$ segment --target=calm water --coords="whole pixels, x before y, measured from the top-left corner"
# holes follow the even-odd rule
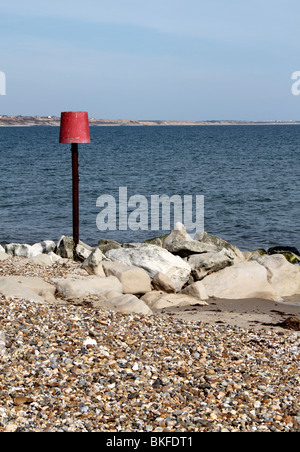
[[[96,219],[100,209],[96,205],[97,198],[104,194],[117,196],[119,187],[128,187],[128,197],[135,194],[146,195],[205,195],[205,230],[221,237],[238,246],[243,250],[282,245],[300,247],[299,235],[300,229],[299,189],[300,159],[300,126],[285,126],[121,127],[91,127],[92,144],[80,145],[80,239],[93,246],[101,238],[110,238],[122,241],[142,241],[162,234],[166,231],[112,231],[102,232],[97,229]],[[34,243],[46,239],[58,240],[62,234],[72,235],[72,194],[70,145],[58,145],[59,127],[33,127],[29,128],[0,128],[1,189],[0,194],[0,242]]]

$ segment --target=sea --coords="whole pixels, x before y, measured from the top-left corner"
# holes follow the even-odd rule
[[[118,218],[120,188],[126,188],[129,199],[138,195],[150,201],[152,196],[183,197],[188,196],[194,201],[198,195],[204,200],[203,218],[205,231],[218,236],[239,247],[242,251],[277,246],[291,246],[300,249],[300,181],[300,125],[212,125],[206,126],[129,126],[91,127],[91,144],[79,144],[80,203],[80,239],[93,247],[101,239],[110,239],[122,242],[140,242],[169,233],[169,228],[163,230],[163,223],[154,231],[149,219],[149,227],[120,228],[117,221],[114,229],[108,221],[107,230],[100,230],[96,223],[104,207],[99,207],[98,198],[105,196],[116,201],[116,214]],[[46,240],[58,241],[62,235],[72,235],[72,173],[70,145],[59,144],[59,127],[36,126],[32,127],[0,127],[0,243],[26,243],[31,244]],[[173,227],[171,211],[170,230]]]

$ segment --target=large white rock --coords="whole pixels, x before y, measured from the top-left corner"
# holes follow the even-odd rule
[[[40,254],[30,259],[28,262],[30,262],[36,265],[48,267],[53,265],[53,262],[51,256],[47,254]]]
[[[215,272],[223,269],[234,264],[235,258],[232,251],[224,249],[220,250],[217,250],[213,252],[209,252],[200,254],[195,254],[188,257],[187,260],[188,264],[191,266],[193,278],[197,281],[202,279],[210,272]]]
[[[233,245],[221,238],[217,236],[215,236],[206,232],[199,232],[194,236],[194,240],[198,240],[199,241],[205,246],[205,244],[212,246],[213,246],[217,249],[225,249],[234,254],[229,254],[234,256],[234,262],[237,263],[245,260],[245,256],[244,256],[242,251],[238,249],[235,245]]]
[[[33,245],[23,244],[12,243],[5,246],[5,252],[9,255],[28,258],[33,258],[41,254],[47,254],[53,252],[56,247],[55,243],[52,241],[42,241],[44,242],[37,243]]]
[[[144,295],[141,299],[143,301],[148,305],[150,309],[155,310],[160,310],[160,309],[176,307],[180,306],[203,305],[208,305],[205,301],[190,296],[182,293],[176,294],[168,294],[158,291],[153,291]]]
[[[199,253],[214,252],[216,249],[216,247],[212,245],[200,242],[201,241],[193,240],[192,238],[187,232],[183,224],[177,223],[174,228],[168,236],[164,239],[163,246],[167,250],[172,253],[178,255],[182,257],[186,257],[192,254]]]
[[[152,313],[151,309],[147,305],[145,302],[138,298],[134,295],[130,294],[123,294],[125,295],[120,295],[116,297],[110,298],[109,299],[106,304],[107,308],[118,312],[133,313],[138,313],[146,315],[151,315]]]
[[[191,297],[196,298],[202,300],[208,300],[209,297],[208,297],[206,289],[202,281],[198,281],[183,289],[180,293],[183,294],[188,295]]]
[[[102,265],[102,263],[104,256],[100,249],[97,246],[90,254],[85,260],[82,265],[82,268],[90,275],[94,275],[104,277],[105,275]]]
[[[143,268],[149,275],[151,279],[159,272],[160,272],[166,275],[172,280],[177,291],[179,291],[188,280],[191,272],[191,267],[178,256],[175,256],[164,249],[155,245],[145,244],[134,244],[130,247],[110,250],[106,255],[109,260],[122,263],[128,266],[133,266]]]
[[[92,252],[92,248],[89,245],[81,243],[78,244],[76,248],[76,255],[79,260],[83,261],[89,257],[89,256]]]
[[[282,297],[292,296],[293,295],[300,294],[300,267],[296,265],[289,263],[283,255],[279,254],[275,255],[263,255],[261,256],[257,255],[253,256],[251,260],[254,260],[266,268],[267,272],[267,277],[270,284]]]
[[[69,236],[62,235],[56,246],[55,251],[57,255],[63,258],[72,260],[75,258],[74,253],[74,242],[73,237]],[[76,248],[76,257],[83,261],[90,255],[93,250],[93,248],[79,240],[79,244]]]
[[[118,292],[123,293],[123,289],[122,285],[118,279],[113,276],[107,277],[87,276],[89,277],[73,280],[75,279],[69,279],[58,281],[56,282],[56,286],[58,295],[68,298],[83,298],[90,295],[99,296],[105,295],[107,292],[114,291]]]
[[[104,261],[102,265],[106,276],[113,276],[117,277],[123,286],[123,290],[124,294],[144,294],[151,291],[151,280],[148,273],[144,269],[136,267],[126,265],[115,262]]]
[[[55,297],[54,297],[56,289],[55,286],[45,282],[43,279],[34,277],[8,276],[0,278],[0,294],[8,297],[20,299],[24,299],[30,301],[39,303],[50,302],[55,302]]]
[[[208,296],[212,297],[230,299],[237,299],[258,298],[276,301],[283,301],[280,295],[268,281],[268,276],[267,269],[255,261],[243,261],[224,269],[205,277],[202,282],[206,289]]]
[[[170,278],[166,275],[159,272],[154,277],[152,281],[152,283],[154,290],[161,291],[168,293],[175,293],[176,289],[173,283]]]
[[[5,253],[6,252],[0,250],[0,261],[4,261],[8,259],[9,259],[9,255]]]

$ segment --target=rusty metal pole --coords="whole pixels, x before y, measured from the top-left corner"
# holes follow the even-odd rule
[[[74,252],[74,256],[76,256],[76,248],[79,242],[79,180],[78,147],[78,143],[91,143],[90,136],[88,113],[86,112],[61,112],[61,122],[59,143],[71,143],[72,161],[72,173],[73,195],[73,232]]]
[[[78,144],[73,142],[71,146],[72,158],[72,170],[73,192],[73,233],[74,247],[74,251],[76,251],[76,248],[79,243],[79,175],[78,152]]]

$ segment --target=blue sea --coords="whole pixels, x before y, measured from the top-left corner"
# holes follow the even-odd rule
[[[91,127],[91,144],[79,144],[80,204],[80,239],[93,246],[101,239],[113,239],[121,242],[142,241],[164,234],[169,231],[133,230],[98,231],[96,221],[100,210],[96,203],[100,195],[110,195],[118,199],[119,187],[127,187],[128,196],[142,195],[150,199],[151,195],[204,196],[205,204],[204,217],[205,231],[221,237],[243,250],[265,249],[279,245],[300,248],[300,213],[299,202],[300,182],[300,125],[256,125],[243,126],[222,126]],[[45,240],[57,240],[63,235],[72,235],[72,179],[70,146],[59,144],[59,127],[0,127],[0,158],[1,168],[0,203],[0,244],[13,242],[30,244]]]

